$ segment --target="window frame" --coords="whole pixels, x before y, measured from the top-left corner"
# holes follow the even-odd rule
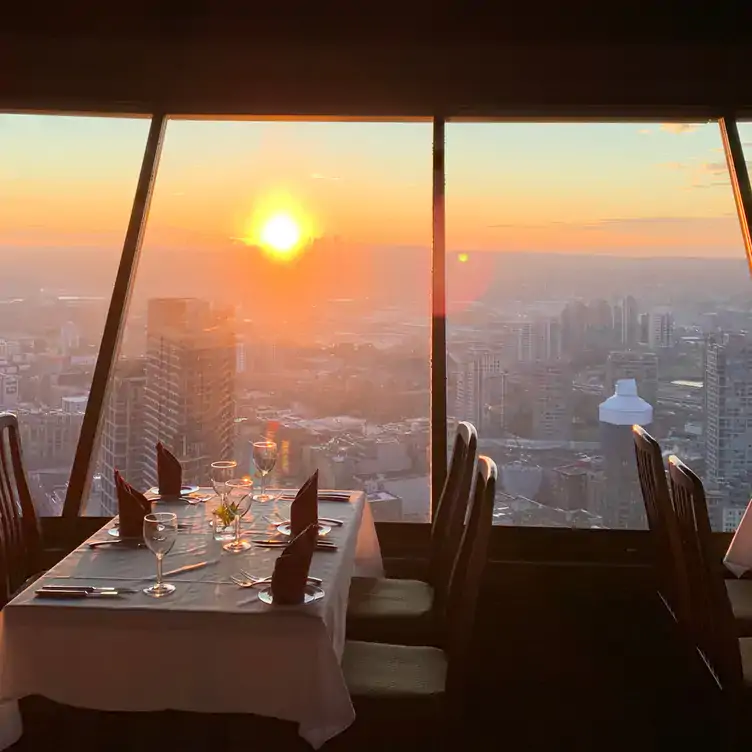
[[[430,408],[431,458],[431,510],[435,508],[446,474],[448,441],[447,430],[446,267],[445,210],[445,122],[576,122],[681,121],[716,120],[719,126],[748,263],[752,272],[752,190],[738,130],[738,111],[722,111],[708,107],[692,113],[685,108],[650,108],[650,115],[632,113],[620,118],[617,113],[601,113],[589,107],[582,115],[557,116],[555,111],[542,118],[540,108],[530,108],[530,118],[516,111],[511,117],[433,117],[432,182],[432,253],[430,286],[431,292]],[[63,517],[79,517],[92,480],[94,459],[134,280],[138,271],[138,263],[167,123],[170,116],[163,112],[151,114],[150,127],[117,273],[95,367],[90,393],[72,467],[63,509]],[[332,120],[381,121],[416,120],[408,116],[404,118],[364,117],[352,118],[332,116]],[[247,115],[231,119],[272,119]],[[204,119],[224,119],[208,115]],[[69,114],[64,112],[49,112],[45,114]],[[601,536],[610,531],[596,531]]]

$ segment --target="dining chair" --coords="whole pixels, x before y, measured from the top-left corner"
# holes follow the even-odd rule
[[[454,566],[447,601],[447,639],[444,649],[428,646],[412,646],[347,640],[345,645],[342,668],[359,719],[370,733],[384,734],[396,741],[407,741],[402,737],[407,733],[413,735],[434,734],[443,741],[452,738],[460,729],[472,671],[471,648],[480,590],[488,557],[488,548],[493,516],[497,470],[495,463],[489,457],[481,456],[478,461],[475,488]]]
[[[649,527],[654,544],[654,554],[658,579],[658,594],[674,620],[678,622],[683,618],[681,612],[681,599],[677,589],[682,586],[677,572],[682,563],[676,559],[681,556],[681,549],[675,545],[678,534],[676,517],[666,477],[660,444],[644,428],[635,425],[632,430],[635,446],[638,474]],[[752,580],[725,579],[725,585],[737,625],[739,636],[752,637]]]
[[[353,577],[350,588],[347,615],[347,635],[349,639],[410,645],[441,644],[442,633],[451,572],[457,555],[471,489],[477,449],[477,431],[470,422],[460,422],[457,428],[447,477],[432,521],[427,575],[426,580]]]
[[[687,614],[682,614],[682,602],[679,593],[681,582],[679,571],[681,564],[677,559],[681,552],[678,542],[678,527],[669,492],[660,445],[644,428],[634,424],[632,428],[635,450],[638,475],[652,542],[656,573],[658,580],[658,594],[671,616],[677,623],[686,619]]]
[[[0,414],[0,607],[40,574],[41,538],[37,518],[28,485],[23,465],[17,417],[11,414]]]
[[[740,730],[743,738],[745,729],[737,725],[746,721],[752,708],[752,637],[740,637],[721,569],[717,566],[711,539],[711,530],[703,485],[698,476],[674,455],[669,460],[669,481],[676,515],[679,542],[682,552],[680,575],[683,582],[682,592],[686,599],[685,608],[689,617],[688,636],[721,691],[732,722],[732,731]]]

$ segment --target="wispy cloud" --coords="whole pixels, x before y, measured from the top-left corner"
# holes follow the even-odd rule
[[[713,174],[717,174],[726,173],[728,169],[726,163],[722,161],[714,162],[703,163],[701,166],[702,171]]]
[[[698,128],[697,124],[683,123],[661,123],[660,129],[667,132],[677,134],[692,132]]]
[[[652,133],[651,129],[644,128],[638,130],[638,134],[641,135],[649,135]]]
[[[689,164],[678,162],[667,162],[665,163],[659,163],[657,167],[661,168],[676,171],[685,170],[689,168]]]
[[[331,176],[325,175],[318,173],[311,173],[310,178],[314,180],[338,181],[342,180],[342,178],[338,176]]]

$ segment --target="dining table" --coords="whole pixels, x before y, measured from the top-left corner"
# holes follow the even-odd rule
[[[259,598],[263,586],[240,587],[247,577],[270,577],[282,549],[254,541],[286,540],[276,527],[289,517],[291,494],[263,503],[254,500],[240,527],[243,537],[253,542],[250,550],[231,554],[213,537],[212,518],[219,499],[203,488],[198,504],[175,499],[154,501],[153,511],[174,511],[180,523],[175,545],[164,560],[164,580],[177,586],[174,593],[164,598],[150,598],[142,590],[156,580],[156,557],[147,547],[115,542],[116,517],[5,606],[0,616],[0,750],[15,742],[23,732],[17,700],[36,694],[66,705],[94,710],[131,712],[172,710],[202,713],[248,713],[296,722],[299,733],[315,750],[347,728],[355,718],[354,710],[340,665],[344,646],[349,585],[354,575],[379,577],[384,572],[372,514],[363,492],[355,491],[339,496],[319,491],[319,517],[334,520],[325,542],[336,544],[314,551],[309,574],[320,579],[323,598],[292,607],[265,603]],[[119,589],[117,597],[43,598],[36,591],[48,585]]]

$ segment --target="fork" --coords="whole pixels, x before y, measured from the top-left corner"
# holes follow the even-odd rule
[[[250,580],[254,580],[258,584],[266,584],[267,582],[271,582],[271,576],[261,578],[253,575],[249,572],[241,569],[240,572],[242,575]],[[314,577],[308,576],[307,581],[312,584],[319,585],[323,582],[321,578]]]
[[[244,580],[233,575],[231,575],[230,578],[232,582],[241,588],[252,588],[254,587],[259,583],[255,581]]]

